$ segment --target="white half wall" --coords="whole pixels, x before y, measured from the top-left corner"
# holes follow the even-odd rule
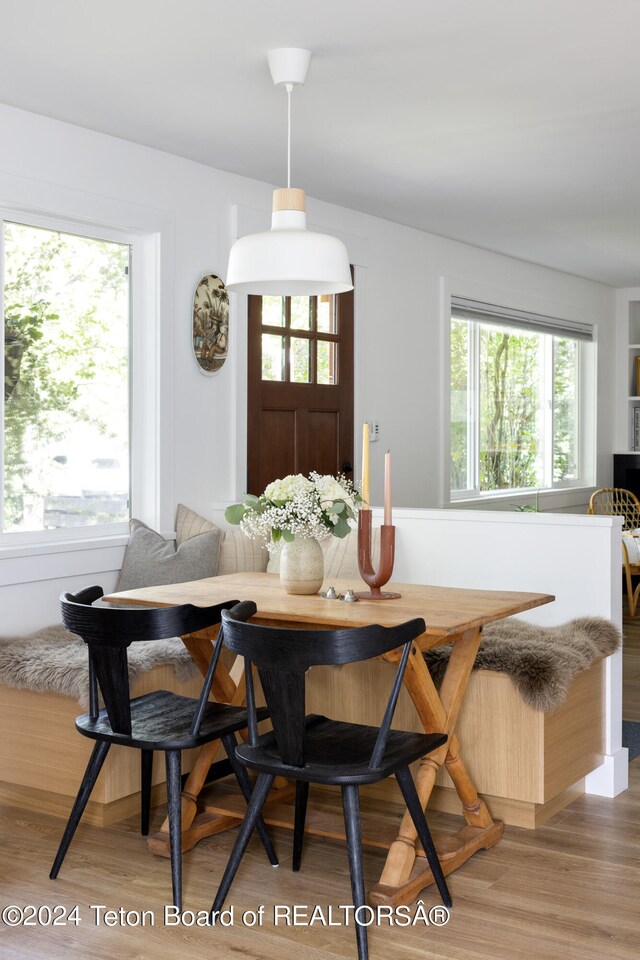
[[[622,520],[618,518],[550,514],[488,513],[483,511],[396,509],[392,515],[396,531],[396,555],[393,581],[475,589],[534,592],[555,595],[555,602],[521,613],[521,619],[547,626],[586,616],[602,617],[613,621],[622,630],[621,564],[620,543]],[[606,723],[605,763],[587,777],[586,791],[598,795],[613,797],[628,787],[628,753],[622,746],[622,649],[607,659],[605,677]],[[229,527],[224,518],[224,504],[217,504],[211,518],[220,526]],[[381,510],[373,510],[374,524],[382,521]],[[430,613],[425,609],[424,618],[428,622]]]

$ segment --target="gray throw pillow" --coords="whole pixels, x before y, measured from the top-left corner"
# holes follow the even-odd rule
[[[130,522],[130,536],[115,591],[126,591],[143,587],[190,581],[216,576],[217,571],[221,531],[217,529],[199,534],[184,541],[176,548],[175,542],[164,538],[141,521],[133,518]]]

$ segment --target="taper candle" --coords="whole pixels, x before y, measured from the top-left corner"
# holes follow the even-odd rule
[[[391,455],[389,450],[385,455],[384,488],[384,525],[392,525],[392,506],[391,483]]]
[[[370,509],[370,478],[369,455],[369,427],[367,422],[363,426],[363,442],[362,465],[362,484],[361,495],[364,502],[364,509]]]

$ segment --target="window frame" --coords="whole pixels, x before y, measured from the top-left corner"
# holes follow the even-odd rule
[[[440,276],[440,286],[442,409],[445,413],[440,420],[441,469],[440,474],[440,506],[452,508],[488,508],[505,509],[505,501],[514,507],[519,503],[530,502],[533,495],[541,494],[541,502],[560,510],[584,502],[585,492],[595,490],[597,439],[597,377],[599,316],[587,308],[571,307],[564,303],[545,301],[524,294],[454,277]],[[580,414],[577,439],[579,460],[578,478],[548,486],[481,491],[472,489],[451,491],[451,329],[454,300],[463,297],[489,304],[510,303],[514,310],[556,318],[561,324],[566,320],[567,327],[588,324],[592,329],[593,339],[582,343],[577,405]],[[474,432],[475,454],[477,459],[477,442],[478,424]],[[479,388],[473,383],[474,392]]]
[[[157,523],[159,504],[156,463],[158,455],[157,432],[157,414],[154,408],[158,388],[157,355],[159,340],[159,318],[157,289],[159,281],[159,234],[108,225],[78,217],[55,216],[0,204],[0,227],[6,221],[94,239],[126,244],[130,249],[128,386],[129,392],[129,516],[144,515]],[[128,521],[112,523],[34,531],[5,532],[0,528],[0,552],[19,555],[24,548],[51,547],[54,553],[58,544],[127,537]],[[0,322],[4,330],[4,229],[0,229]],[[4,469],[4,392],[0,397],[0,422],[3,426],[3,434],[0,438],[0,498],[3,497]]]

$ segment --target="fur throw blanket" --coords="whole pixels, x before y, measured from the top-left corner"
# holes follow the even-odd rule
[[[544,628],[511,617],[485,626],[474,668],[504,672],[509,675],[526,703],[539,711],[551,711],[564,702],[575,675],[591,666],[594,661],[617,650],[621,641],[619,631],[611,621],[602,618],[588,617],[573,620],[558,626]],[[425,652],[425,659],[435,683],[439,686],[442,681],[452,648],[450,644]]]
[[[50,691],[71,696],[78,700],[83,708],[88,708],[88,654],[87,647],[80,637],[70,633],[61,625],[53,625],[28,636],[0,638],[0,683],[13,687],[43,692]],[[136,643],[127,648],[130,680],[157,666],[171,664],[179,680],[185,680],[197,674],[197,670],[189,653],[179,637],[145,643]]]

